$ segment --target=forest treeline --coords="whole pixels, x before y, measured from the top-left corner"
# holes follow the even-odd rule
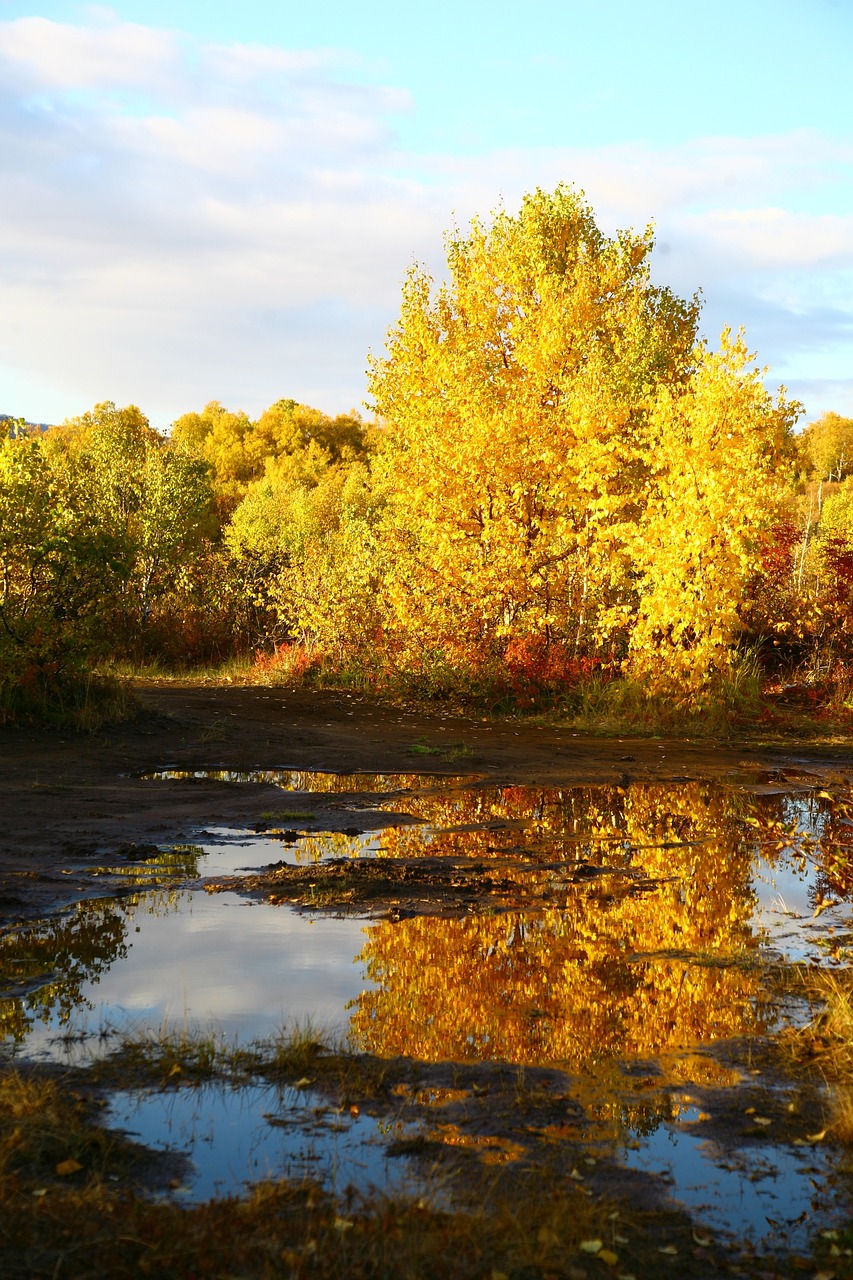
[[[400,316],[369,372],[372,415],[331,415],[284,398],[254,419],[214,403],[178,418],[166,436],[152,429],[141,410],[107,403],[42,433],[13,421],[0,448],[0,675],[5,716],[37,706],[104,664],[153,662],[183,668],[243,657],[265,676],[334,678],[410,687],[427,694],[466,691],[492,704],[566,698],[591,682],[625,686],[684,705],[703,706],[725,697],[744,670],[821,684],[844,678],[853,658],[853,420],[828,412],[796,435],[799,404],[768,392],[742,336],[725,332],[716,351],[698,337],[699,305],[651,282],[651,232],[603,235],[581,193],[563,187],[527,196],[518,214],[501,213],[447,239],[448,275],[439,285],[415,267],[404,283]]]

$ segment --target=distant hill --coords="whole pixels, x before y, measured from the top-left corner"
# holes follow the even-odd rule
[[[34,423],[27,421],[25,425],[27,432],[45,432],[54,424],[38,423]],[[8,432],[2,430],[3,424],[17,421],[14,415],[0,413],[0,434],[8,434]]]

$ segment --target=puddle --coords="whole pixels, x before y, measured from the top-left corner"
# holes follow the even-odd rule
[[[228,894],[213,898],[202,891],[154,891],[127,898],[84,902],[60,922],[23,929],[0,940],[0,955],[14,945],[22,960],[10,977],[22,982],[21,968],[53,964],[50,979],[22,998],[0,1001],[0,1018],[8,1040],[17,1040],[29,1057],[72,1064],[84,1063],[113,1046],[118,1036],[164,1026],[212,1027],[224,1036],[246,1040],[264,1038],[286,1025],[312,1026],[333,1036],[343,1028],[346,1007],[361,991],[360,971],[352,962],[363,943],[363,921],[352,919],[320,921]]]
[[[655,1059],[665,1052],[773,1030],[797,1008],[780,1009],[767,984],[765,962],[775,957],[832,965],[851,962],[853,828],[843,806],[820,794],[698,783],[556,788],[486,786],[472,778],[428,775],[322,774],[293,770],[152,772],[147,778],[268,783],[303,794],[280,832],[205,831],[198,845],[163,851],[156,859],[111,868],[137,880],[124,896],[81,903],[72,913],[0,935],[0,1025],[8,1053],[77,1064],[109,1049],[118,1034],[168,1025],[211,1025],[223,1035],[248,1042],[308,1021],[322,1034],[341,1035],[355,1051],[424,1062],[505,1062],[589,1071],[619,1059]],[[114,1097],[111,1117],[151,1142],[188,1150],[197,1168],[187,1194],[199,1198],[239,1188],[245,1180],[309,1168],[328,1185],[387,1186],[388,1169],[376,1120],[317,1119],[306,1101],[270,1096],[270,1090],[222,1088]],[[640,1131],[624,1125],[611,1134],[612,1149],[631,1167],[665,1174],[674,1195],[705,1220],[775,1248],[808,1234],[815,1204],[830,1204],[828,1156],[780,1145],[742,1148],[736,1167],[686,1124],[660,1117]],[[494,870],[518,891],[514,908],[479,915],[474,893],[468,913],[452,920],[403,911],[397,920],[307,913],[182,884],[282,862],[302,866],[364,856],[373,859],[436,859]],[[370,795],[372,812],[408,814],[402,824],[361,832],[366,810],[353,799],[353,828],[334,832],[298,829],[311,807],[310,794]],[[175,882],[146,888],[146,875]]]
[[[282,768],[259,770],[240,770],[212,768],[185,770],[168,768],[143,772],[139,777],[144,780],[180,780],[201,781],[210,780],[231,783],[251,783],[272,785],[289,792],[303,792],[319,794],[376,793],[384,794],[469,784],[477,781],[477,775],[351,773],[345,774]]]
[[[623,1147],[622,1159],[627,1167],[653,1174],[667,1182],[678,1200],[697,1215],[698,1220],[723,1233],[736,1233],[762,1250],[777,1251],[805,1246],[815,1230],[843,1216],[841,1198],[831,1193],[832,1162],[824,1152],[809,1148],[805,1155],[780,1145],[742,1146],[734,1153],[720,1151],[713,1143],[684,1128],[666,1125],[643,1137],[638,1151]]]
[[[153,1148],[195,1154],[178,1194],[189,1201],[200,1202],[215,1196],[241,1194],[249,1184],[272,1178],[311,1179],[340,1194],[353,1190],[420,1194],[426,1188],[407,1162],[387,1156],[387,1143],[394,1135],[393,1127],[366,1115],[340,1114],[295,1088],[211,1085],[198,1089],[183,1089],[171,1092],[119,1092],[112,1095],[105,1122]]]

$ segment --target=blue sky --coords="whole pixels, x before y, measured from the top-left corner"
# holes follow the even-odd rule
[[[92,6],[0,0],[0,411],[55,421],[105,399],[138,403],[159,427],[212,398],[253,414],[283,395],[332,411],[360,404],[365,394],[364,364],[396,316],[401,278],[413,258],[441,272],[443,232],[451,223],[517,203],[524,191],[568,180],[585,190],[605,230],[655,223],[655,276],[684,294],[704,292],[703,329],[713,342],[723,325],[744,326],[772,385],[784,380],[812,417],[827,407],[853,414],[853,95],[849,92],[853,7],[847,0],[744,0],[689,7],[667,0],[492,4],[438,1],[412,12],[387,3],[147,3]]]

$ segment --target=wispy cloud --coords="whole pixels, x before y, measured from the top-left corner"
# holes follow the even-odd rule
[[[823,394],[850,395],[839,369],[839,347],[850,340],[849,273],[853,272],[853,219],[808,206],[791,193],[818,192],[845,180],[853,149],[817,134],[752,139],[706,138],[678,148],[620,147],[503,152],[465,158],[403,153],[396,124],[414,106],[405,88],[362,84],[358,61],[346,51],[214,45],[102,15],[79,27],[33,17],[0,24],[0,296],[0,357],[9,394],[42,396],[40,403],[0,403],[0,409],[41,417],[82,408],[96,399],[137,400],[161,423],[212,396],[254,412],[283,394],[331,408],[345,407],[361,399],[366,349],[379,347],[396,313],[401,277],[413,257],[440,267],[442,230],[453,220],[486,213],[502,198],[511,209],[525,190],[566,179],[584,187],[605,228],[657,222],[657,275],[682,292],[706,291],[708,330],[747,321],[761,357],[810,386],[820,408]],[[812,362],[796,371],[803,350]]]

